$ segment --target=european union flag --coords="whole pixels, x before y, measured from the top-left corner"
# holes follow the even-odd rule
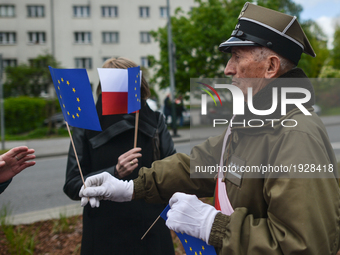
[[[56,69],[49,66],[50,71],[55,88],[63,114],[65,121],[70,125],[76,127],[98,131],[102,131],[99,121],[92,93],[91,87],[86,70],[87,69]]]
[[[207,243],[200,239],[191,236],[184,233],[180,233],[176,232],[176,233],[182,244],[186,252],[186,254],[201,255],[216,255],[216,252],[213,246],[207,244]],[[170,205],[167,205],[167,206],[160,215],[164,220],[167,220],[167,213],[170,209]]]
[[[140,67],[138,66],[139,67],[134,67],[126,69],[128,70],[128,113],[131,113],[136,111],[140,109],[141,107],[141,101],[140,96],[141,90],[140,83],[141,79],[140,74]]]

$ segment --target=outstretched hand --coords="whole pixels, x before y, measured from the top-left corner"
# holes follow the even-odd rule
[[[0,156],[0,183],[4,182],[10,179],[28,167],[35,165],[36,161],[31,161],[29,160],[35,159],[35,155],[32,154],[35,152],[34,149],[28,149],[28,147],[24,146],[18,146],[20,147],[16,147],[1,155]]]

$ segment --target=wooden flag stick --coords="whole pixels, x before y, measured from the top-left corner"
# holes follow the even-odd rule
[[[146,235],[151,229],[159,219],[160,218],[160,214],[153,223],[145,233],[142,237],[141,240],[143,240],[143,239]]]
[[[134,148],[136,148],[137,144],[137,137],[138,129],[139,113],[139,109],[136,113],[135,120],[135,131],[134,144]]]
[[[82,172],[78,158],[75,147],[71,133],[69,127],[68,123],[65,121],[67,128],[71,141],[71,143],[73,147],[74,152],[78,166],[80,173],[81,177],[84,187],[85,188],[86,188],[83,175]]]

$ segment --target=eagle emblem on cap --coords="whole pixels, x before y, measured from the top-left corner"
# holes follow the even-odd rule
[[[245,11],[247,8],[249,4],[249,2],[246,2],[243,7],[238,17],[239,20],[242,16],[243,16]]]

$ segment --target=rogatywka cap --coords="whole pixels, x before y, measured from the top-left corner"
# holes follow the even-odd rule
[[[220,44],[219,50],[223,52],[230,52],[232,46],[263,46],[268,48],[290,60],[296,65],[297,65],[303,52],[313,57],[316,56],[313,49],[295,16],[293,16],[282,13],[247,2],[244,6],[238,18],[238,23],[228,40]]]

